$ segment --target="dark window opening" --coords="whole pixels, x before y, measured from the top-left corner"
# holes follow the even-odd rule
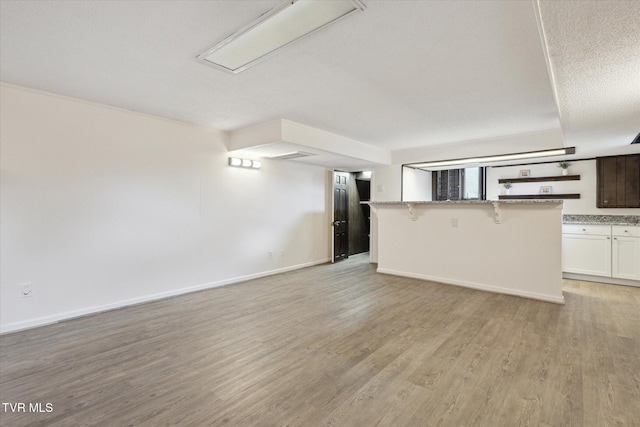
[[[475,168],[453,169],[436,171],[432,172],[433,200],[439,201],[450,200],[486,200],[484,172],[484,168],[477,167]]]

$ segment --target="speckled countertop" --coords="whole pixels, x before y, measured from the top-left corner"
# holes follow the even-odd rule
[[[458,200],[436,201],[372,201],[367,203],[377,205],[396,205],[400,204],[405,205],[409,204],[418,205],[440,205],[463,204],[467,205],[472,204],[492,204],[496,203],[503,204],[554,204],[563,203],[563,199],[515,199],[511,200]]]
[[[568,224],[602,225],[640,225],[640,215],[563,215],[563,223]]]

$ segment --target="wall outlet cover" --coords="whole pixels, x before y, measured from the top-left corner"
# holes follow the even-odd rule
[[[33,284],[31,283],[24,283],[20,285],[20,293],[23,298],[32,296],[33,288]]]

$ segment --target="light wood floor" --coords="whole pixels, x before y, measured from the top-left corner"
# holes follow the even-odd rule
[[[375,273],[365,257],[359,256],[335,265],[325,265],[104,313],[0,337],[0,393],[2,402],[40,402],[54,405],[51,413],[0,413],[1,426],[41,425],[160,426],[166,425],[291,426],[640,426],[640,289],[566,280],[564,306]]]

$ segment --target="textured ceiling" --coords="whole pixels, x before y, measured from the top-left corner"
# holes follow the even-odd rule
[[[632,149],[628,146],[640,129],[640,1],[634,0],[612,1],[570,1],[542,0],[540,6],[544,31],[551,60],[563,130],[567,145],[579,145],[583,155],[596,154],[608,146]],[[635,147],[635,152],[640,151],[640,147]]]
[[[552,85],[536,19],[537,5],[534,1],[365,1],[367,8],[238,75],[225,74],[195,61],[198,54],[274,6],[281,1],[59,1],[0,0],[0,79],[7,82],[228,131],[283,117],[390,150],[395,150],[561,128],[570,144],[580,144],[580,135],[601,132],[600,141],[613,131],[621,139],[640,130],[629,125],[638,111],[638,1],[602,2],[542,1],[540,8],[555,81]],[[560,113],[553,95],[557,91]]]

